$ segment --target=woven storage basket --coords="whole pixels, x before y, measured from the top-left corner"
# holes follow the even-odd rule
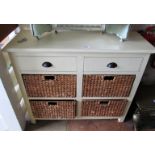
[[[30,104],[31,106],[32,112],[35,118],[52,118],[57,119],[66,118],[71,119],[75,117],[76,103],[76,101],[42,101],[30,100]]]
[[[76,95],[76,75],[51,75],[33,74],[22,74],[22,76],[27,93],[29,97],[75,97]]]
[[[112,117],[122,116],[124,112],[127,102],[127,100],[86,100],[82,102],[82,114],[80,115],[85,116],[107,116],[111,117],[114,116]]]
[[[129,96],[131,90],[135,77],[135,75],[84,75],[83,80],[83,96],[86,97],[125,97]]]

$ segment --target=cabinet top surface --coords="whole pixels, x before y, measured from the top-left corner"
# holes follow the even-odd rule
[[[130,32],[129,35],[128,40],[123,42],[120,41],[119,38],[114,35],[105,33],[101,34],[101,32],[89,32],[81,31],[71,32],[73,31],[65,32],[60,32],[57,34],[49,34],[39,40],[32,36],[31,32],[27,30],[25,30],[20,33],[9,45],[4,48],[4,51],[11,52],[69,52],[73,53],[77,52],[104,53],[113,53],[117,52],[122,53],[155,53],[155,48],[149,43],[140,35],[136,32]],[[25,39],[26,41],[23,40]]]

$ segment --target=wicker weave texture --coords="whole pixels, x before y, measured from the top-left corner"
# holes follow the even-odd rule
[[[135,77],[135,75],[84,75],[83,78],[83,96],[86,97],[125,97],[129,96],[131,90]]]
[[[124,112],[127,102],[127,100],[107,100],[109,101],[105,100],[86,100],[82,102],[82,110],[81,115],[84,116],[106,116],[113,117],[111,116],[115,117],[122,116]]]
[[[29,97],[75,97],[76,95],[76,75],[51,75],[33,74],[22,74],[22,76],[27,93]]]
[[[71,119],[75,117],[76,107],[76,101],[38,101],[30,100],[30,104],[31,106],[32,112],[35,118],[50,118],[59,119],[66,118]]]

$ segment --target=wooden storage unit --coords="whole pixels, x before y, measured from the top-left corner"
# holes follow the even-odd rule
[[[33,117],[31,119],[80,119],[117,119],[121,122],[124,121],[126,115],[134,97],[149,58],[150,54],[155,52],[154,48],[137,33],[135,32],[130,33],[129,38],[127,41],[121,43],[118,38],[112,35],[104,34],[103,35],[97,32],[61,32],[57,34],[52,34],[39,40],[33,37],[29,31],[22,31],[17,38],[6,47],[3,52],[8,52],[17,75],[24,98],[27,105],[32,106],[28,113],[33,113]],[[24,38],[27,38],[27,41],[20,43],[18,42]]]

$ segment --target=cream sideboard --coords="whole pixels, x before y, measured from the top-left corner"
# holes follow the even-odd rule
[[[10,57],[18,78],[23,95],[29,111],[30,116],[32,121],[49,119],[53,120],[58,119],[60,120],[65,119],[118,119],[118,121],[123,122],[126,116],[140,82],[149,58],[150,54],[155,52],[154,48],[137,33],[133,32],[130,33],[128,41],[120,42],[118,38],[112,35],[102,34],[99,32],[86,32],[82,31],[74,32],[61,32],[57,34],[51,34],[39,40],[33,37],[29,31],[23,31],[2,51],[9,53]]]

